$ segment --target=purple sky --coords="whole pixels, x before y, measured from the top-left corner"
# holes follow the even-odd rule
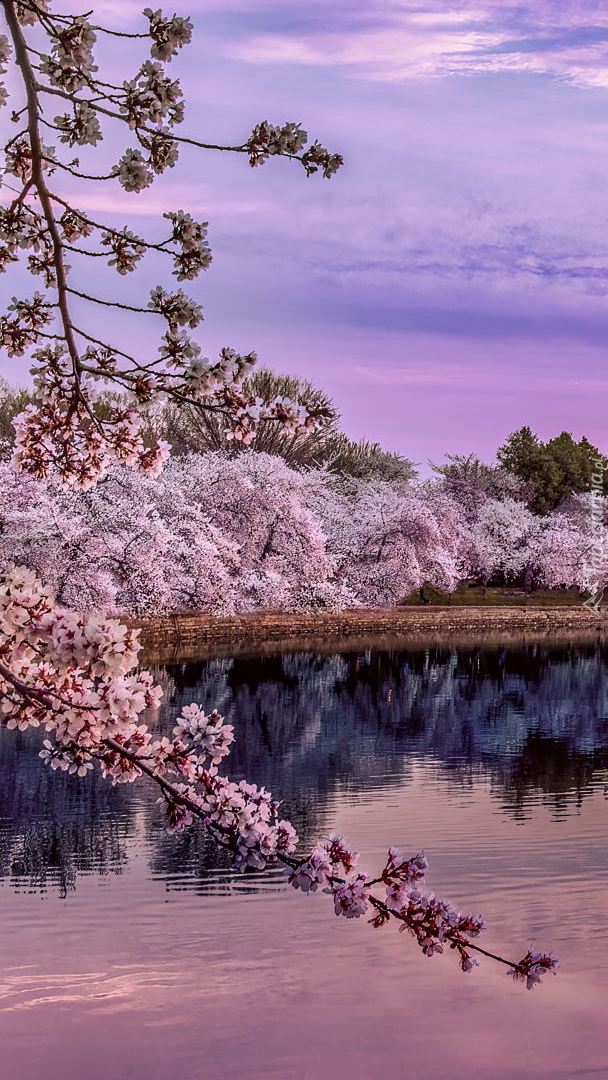
[[[195,21],[195,41],[171,66],[181,76],[189,108],[183,129],[210,141],[242,141],[256,121],[301,120],[312,136],[346,157],[343,169],[329,181],[306,177],[297,165],[277,160],[253,171],[242,157],[193,151],[142,196],[121,196],[114,182],[75,202],[103,213],[122,203],[119,222],[154,235],[159,210],[183,208],[209,220],[214,265],[189,288],[206,310],[201,339],[209,356],[223,344],[258,352],[262,364],[308,377],[335,397],[350,436],[375,439],[417,461],[473,451],[489,460],[509,432],[526,423],[546,439],[564,429],[587,435],[606,453],[606,364],[608,268],[608,6],[592,0],[478,0],[333,0],[189,0],[178,9]],[[122,0],[94,5],[100,20],[135,29],[140,4]],[[100,293],[108,297],[151,287],[143,273],[126,283],[107,272]]]

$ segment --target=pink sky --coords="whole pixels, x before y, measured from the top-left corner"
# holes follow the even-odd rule
[[[308,179],[295,164],[277,160],[253,171],[241,156],[191,152],[142,196],[123,195],[114,182],[75,194],[75,204],[151,236],[159,235],[158,212],[181,207],[209,220],[214,264],[189,290],[206,310],[200,340],[209,356],[224,344],[258,352],[264,366],[309,377],[335,397],[350,436],[372,438],[418,462],[473,450],[489,461],[510,431],[527,423],[545,439],[565,429],[608,450],[605,415],[608,264],[608,11],[603,3],[543,0],[515,4],[505,0],[339,0],[330,6],[322,0],[192,0],[179,8],[195,21],[195,41],[170,67],[181,78],[189,107],[183,131],[210,141],[242,142],[255,122],[297,120],[329,148],[345,155],[345,166],[332,180]],[[164,279],[154,266],[125,281],[108,271],[95,282],[101,296],[146,296],[150,286]],[[107,24],[136,28],[139,5],[122,0],[95,5]],[[117,332],[138,340],[142,331],[117,321]],[[140,53],[129,44],[125,75]],[[17,371],[5,361],[2,371],[17,382]]]

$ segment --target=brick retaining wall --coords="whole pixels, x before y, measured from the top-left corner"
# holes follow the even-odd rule
[[[258,612],[244,615],[219,617],[190,612],[128,620],[128,625],[141,627],[140,638],[147,654],[169,653],[174,656],[224,654],[247,649],[266,651],[272,648],[327,647],[339,641],[350,647],[365,641],[367,645],[404,646],[409,639],[413,641],[467,638],[520,640],[524,637],[594,640],[603,633],[608,622],[605,613],[601,619],[581,606],[577,608],[516,608],[512,607],[474,608],[469,607],[397,608],[377,610],[356,609],[335,613]]]

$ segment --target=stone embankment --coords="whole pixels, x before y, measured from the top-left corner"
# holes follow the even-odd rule
[[[472,644],[521,642],[530,639],[552,642],[593,641],[604,634],[608,621],[605,611],[600,618],[582,606],[561,608],[473,607],[401,607],[379,610],[355,609],[339,612],[264,612],[222,617],[190,612],[129,620],[129,625],[141,628],[141,639],[147,658],[169,661],[191,657],[224,656],[247,652],[334,650],[338,644],[347,650],[365,647],[399,648],[462,641]]]

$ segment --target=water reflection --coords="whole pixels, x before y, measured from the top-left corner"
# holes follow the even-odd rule
[[[284,810],[307,842],[327,826],[336,794],[356,796],[408,782],[415,761],[433,761],[455,785],[465,788],[483,776],[491,781],[493,796],[503,813],[524,819],[540,799],[557,815],[574,813],[588,794],[604,786],[608,777],[608,667],[605,649],[600,645],[573,646],[528,645],[523,648],[465,646],[423,649],[248,656],[168,666],[157,672],[166,688],[166,703],[157,720],[168,731],[184,704],[194,701],[219,710],[235,724],[237,739],[229,761],[232,773],[264,784],[283,799]],[[234,876],[222,855],[198,829],[170,838],[161,827],[155,805],[156,793],[141,786],[112,788],[99,778],[82,780],[48,770],[38,759],[39,733],[0,732],[0,876],[17,888],[45,889],[52,885],[65,894],[79,875],[120,873],[127,857],[128,840],[139,834],[145,842],[152,871],[178,889],[185,874],[196,878],[201,888],[222,891],[280,887],[276,875]]]
[[[0,878],[7,879],[15,889],[45,890],[49,887],[58,888],[62,896],[75,887],[77,875],[119,873],[126,859],[125,840],[134,831],[131,816],[132,792],[124,788],[113,789],[98,775],[92,775],[88,782],[61,772],[54,772],[44,765],[38,756],[43,736],[38,731],[18,732],[0,728]]]
[[[272,785],[291,801],[307,794],[323,795],[336,784],[353,789],[405,775],[412,755],[431,757],[462,778],[478,770],[501,781],[504,796],[521,806],[535,791],[558,797],[569,792],[575,801],[600,779],[608,764],[608,658],[603,647],[528,647],[524,649],[438,648],[414,651],[373,651],[329,655],[307,653],[259,658],[252,657],[167,667],[175,688],[166,715],[172,718],[187,701],[199,700],[210,708],[215,704],[237,726],[238,740],[232,755],[232,768]]]
[[[98,778],[82,780],[48,771],[37,756],[42,735],[0,732],[0,895],[3,921],[3,970],[0,982],[0,1034],[6,1076],[80,1080],[85,1061],[88,1080],[129,1077],[133,1080],[262,1080],[318,1080],[331,1072],[334,1080],[361,1080],[406,1072],[420,1080],[514,1080],[562,1080],[606,1075],[605,1030],[608,868],[606,821],[606,656],[592,648],[484,648],[339,651],[216,660],[159,671],[169,698],[159,722],[167,729],[185,701],[199,700],[222,709],[238,726],[233,771],[271,785],[308,838],[327,826],[340,830],[360,848],[364,870],[377,868],[390,842],[414,851],[425,845],[431,861],[430,886],[465,910],[482,911],[489,925],[487,948],[519,956],[530,940],[560,956],[561,974],[531,995],[487,963],[469,977],[459,972],[451,956],[426,958],[391,927],[375,932],[362,921],[335,920],[328,896],[303,896],[287,888],[279,872],[236,876],[198,828],[170,838],[157,818],[156,794],[143,784],[113,789]]]

